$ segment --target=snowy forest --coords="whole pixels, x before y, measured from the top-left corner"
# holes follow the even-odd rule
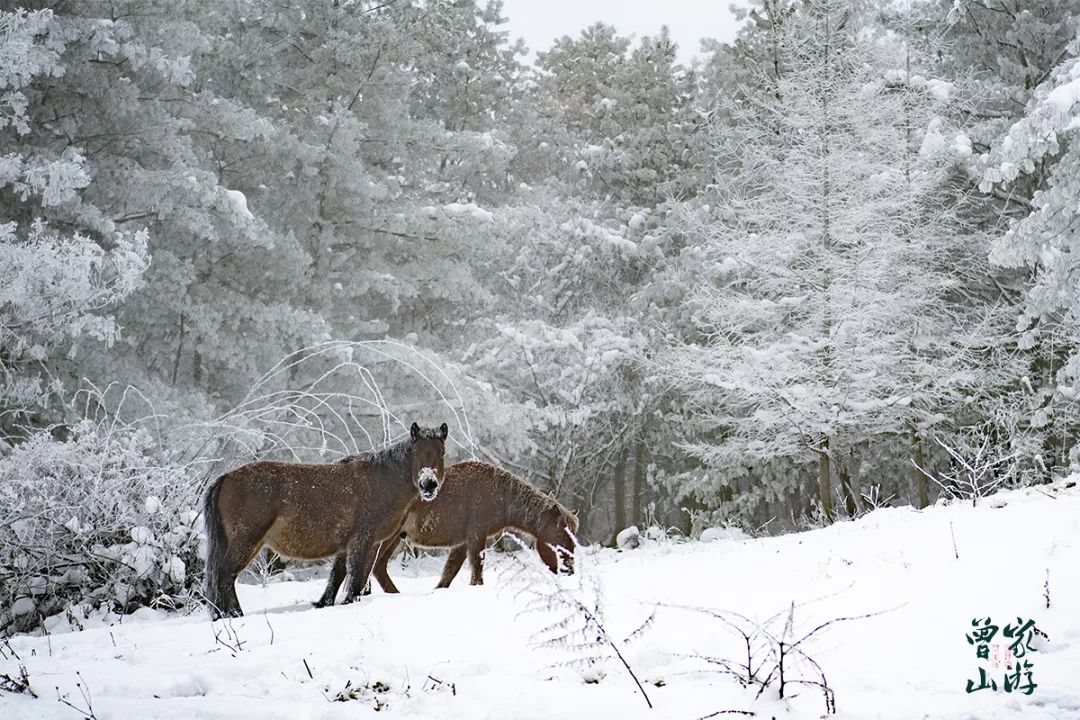
[[[606,544],[631,524],[689,536],[723,525],[762,535],[826,525],[884,506],[914,506],[1050,482],[1080,463],[1080,283],[1073,254],[1080,246],[1080,0],[754,0],[738,11],[743,23],[734,43],[704,42],[697,61],[683,65],[666,30],[631,38],[600,22],[527,58],[525,44],[505,31],[502,3],[467,0],[181,0],[0,1],[0,634],[33,626],[72,600],[180,607],[199,589],[205,547],[198,500],[212,478],[255,457],[327,463],[403,435],[411,422],[449,425],[446,462],[474,457],[510,470],[577,511],[582,542]]]

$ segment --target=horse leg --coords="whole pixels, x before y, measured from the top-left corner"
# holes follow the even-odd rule
[[[255,540],[248,538],[233,538],[226,553],[224,573],[222,579],[223,585],[218,592],[223,591],[219,597],[221,604],[219,610],[221,615],[232,617],[243,617],[243,612],[236,593],[235,585],[237,577],[251,562],[262,547],[262,542],[264,533],[260,533]]]
[[[385,593],[397,593],[399,592],[388,573],[387,566],[400,542],[401,538],[400,534],[396,534],[384,541],[378,553],[373,570],[374,576],[379,583]],[[368,592],[370,592],[370,580],[368,586]]]
[[[342,604],[347,604],[355,601],[362,596],[380,547],[368,538],[359,538],[350,543],[348,551],[348,558],[349,586]]]
[[[316,608],[320,608],[333,605],[338,591],[346,575],[346,553],[342,552],[335,556],[328,579],[327,585],[321,598],[313,604]]]
[[[217,620],[227,615],[226,598],[230,595],[227,586],[227,575],[223,568],[208,569],[208,574],[206,588],[206,600],[208,604],[211,620]]]
[[[451,549],[449,554],[440,580],[436,588],[448,588],[460,570],[466,558],[467,554],[465,545],[459,545]]]
[[[467,550],[471,568],[471,578],[470,585],[483,585],[483,556],[485,549],[485,539],[480,539],[479,541],[475,540],[470,541],[467,546]]]

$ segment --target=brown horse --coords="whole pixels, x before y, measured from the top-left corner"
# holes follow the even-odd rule
[[[386,593],[399,592],[387,572],[387,564],[401,539],[406,537],[414,544],[427,547],[451,547],[438,588],[448,588],[468,556],[472,572],[471,585],[482,585],[482,556],[487,539],[509,528],[534,536],[539,555],[552,572],[559,572],[561,559],[563,569],[572,574],[577,520],[574,514],[551,497],[525,481],[499,468],[480,462],[468,461],[455,464],[446,470],[444,489],[434,502],[414,505],[407,514],[401,533],[384,543],[376,560],[374,575]]]
[[[421,428],[413,422],[409,438],[385,449],[343,459],[339,463],[311,465],[274,462],[253,462],[219,477],[212,485],[203,504],[208,540],[206,593],[212,617],[243,615],[235,590],[236,577],[266,544],[283,556],[309,560],[335,556],[327,588],[315,606],[332,605],[348,569],[350,582],[344,602],[352,602],[363,592],[382,541],[397,534],[409,508],[420,499],[430,501],[436,498],[443,480],[445,440],[449,431],[445,423],[438,429]]]

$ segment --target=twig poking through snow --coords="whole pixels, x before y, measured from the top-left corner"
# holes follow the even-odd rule
[[[223,619],[219,627],[216,622],[210,622],[214,633],[215,641],[226,648],[232,653],[234,657],[243,650],[243,642],[239,637],[234,628],[231,619]]]
[[[56,687],[57,697],[58,701],[74,710],[78,713],[83,716],[84,720],[97,720],[92,705],[91,696],[89,690],[84,683],[83,679],[80,672],[76,671],[76,675],[80,680],[75,684],[79,690],[86,705],[85,709],[79,707],[70,702],[67,697],[60,694],[59,687]]]
[[[36,699],[37,695],[31,687],[27,668],[16,651],[11,647],[10,642],[6,641],[0,649],[0,659],[8,660],[8,653],[18,662],[18,678],[7,674],[0,673],[0,691],[9,692],[19,694],[25,693]]]
[[[776,685],[779,697],[784,698],[787,685],[809,685],[820,689],[825,701],[827,714],[836,714],[836,698],[820,665],[802,647],[810,638],[834,624],[873,617],[893,609],[853,616],[836,617],[822,623],[800,636],[795,635],[794,609],[798,606],[793,602],[787,609],[761,621],[754,620],[736,612],[715,610],[703,607],[669,604],[662,606],[705,614],[718,620],[742,639],[746,655],[738,661],[696,654],[692,656],[718,667],[720,673],[732,676],[744,687],[758,686],[757,698],[770,686]],[[792,671],[799,671],[798,662],[810,666],[817,680],[792,675]],[[751,711],[725,710],[704,716],[700,720],[725,714],[754,715]],[[784,625],[779,633],[774,633],[769,627],[781,617]]]
[[[611,636],[602,619],[602,604],[598,585],[593,582],[591,602],[584,601],[558,582],[558,577],[550,573],[546,567],[523,560],[515,553],[510,555],[516,567],[509,576],[510,584],[516,584],[519,595],[529,596],[524,613],[562,610],[563,616],[534,634],[534,641],[543,646],[588,651],[588,656],[571,659],[569,663],[597,663],[603,659],[603,655],[597,655],[605,648],[613,653],[637,687],[649,708],[654,708],[641,682],[621,651],[620,644]],[[621,642],[627,642],[641,635],[655,619],[655,607],[653,612]],[[585,569],[579,566],[576,576],[584,586],[589,579]],[[506,533],[522,550],[525,545],[513,535]]]
[[[453,696],[456,696],[456,684],[440,680],[428,674],[427,679],[433,684],[429,689],[425,683],[424,690],[433,689],[443,687],[449,688]]]

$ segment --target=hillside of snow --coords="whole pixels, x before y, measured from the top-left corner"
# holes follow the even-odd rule
[[[503,719],[671,718],[691,720],[729,709],[764,718],[819,718],[827,712],[822,688],[792,680],[821,680],[807,660],[788,654],[785,698],[778,697],[776,678],[761,693],[718,671],[717,658],[737,664],[746,656],[744,641],[731,627],[760,628],[792,643],[822,623],[844,617],[798,645],[819,667],[834,694],[838,719],[1080,718],[1080,487],[1063,481],[1051,486],[1001,493],[979,503],[942,505],[919,512],[907,507],[879,510],[857,520],[809,532],[757,540],[720,532],[709,543],[647,540],[634,550],[582,549],[578,575],[556,581],[537,569],[533,554],[488,553],[485,587],[469,587],[464,572],[449,590],[433,590],[442,563],[437,557],[390,565],[402,595],[375,593],[358,604],[317,610],[309,605],[322,592],[321,580],[239,586],[246,618],[212,624],[203,611],[182,617],[145,610],[109,624],[90,618],[82,631],[53,621],[50,636],[12,638],[0,654],[0,674],[18,678],[21,663],[37,696],[0,691],[0,718],[78,718],[56,695],[98,720],[161,718],[346,718],[369,717]],[[966,681],[979,678],[975,647],[966,639],[974,621],[989,618],[999,627],[1029,617],[1049,639],[1035,638],[1027,652],[1036,686],[1029,695],[1016,691],[993,690],[965,692]],[[598,598],[603,625],[645,688],[652,710],[609,647],[541,641],[580,620],[573,602],[595,611]],[[759,636],[752,663],[769,668],[768,643]],[[655,612],[652,622],[633,638],[622,641]]]

